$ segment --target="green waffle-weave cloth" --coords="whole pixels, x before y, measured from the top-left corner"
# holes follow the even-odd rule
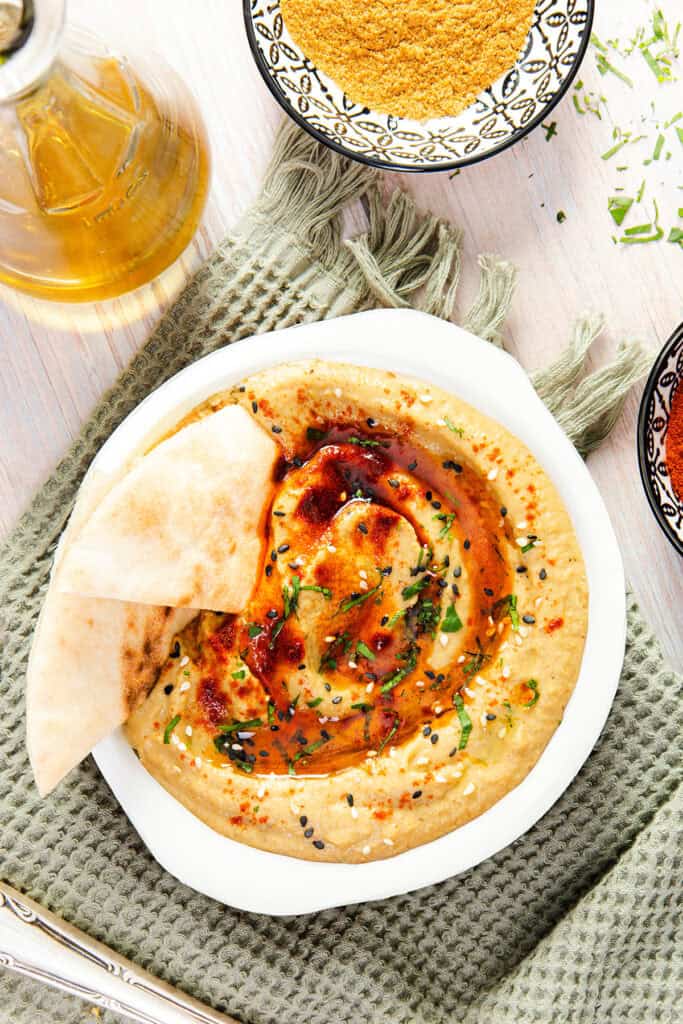
[[[435,218],[420,215],[400,191],[383,201],[376,173],[343,160],[288,125],[281,131],[259,201],[199,272],[86,424],[81,436],[37,496],[0,552],[1,659],[0,664],[0,877],[75,925],[184,991],[248,1024],[645,1024],[683,1020],[681,916],[680,679],[669,670],[633,599],[629,597],[627,650],[619,690],[606,726],[590,758],[564,795],[532,829],[505,850],[459,877],[403,897],[293,918],[252,915],[223,906],[178,883],[153,860],[89,758],[45,800],[38,799],[25,750],[24,685],[28,651],[56,544],[90,460],[120,421],[159,383],[209,351],[249,335],[380,305],[414,305],[446,318],[454,315],[460,255],[458,231]],[[556,363],[533,379],[541,396],[585,455],[610,432],[629,386],[645,372],[649,358],[636,345],[622,345],[613,364],[584,377],[585,355],[601,327],[600,317],[582,317],[571,332],[569,346]],[[1,1024],[72,1024],[93,1019],[86,1005],[0,969]],[[516,273],[509,263],[482,256],[479,298],[459,322],[481,337],[499,345]],[[341,227],[343,208],[362,198],[370,222],[366,234],[344,242]]]

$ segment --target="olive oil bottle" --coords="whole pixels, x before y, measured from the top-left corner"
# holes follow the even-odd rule
[[[19,46],[6,46],[0,61],[0,282],[38,297],[74,302],[105,299],[126,292],[154,278],[180,255],[194,234],[205,203],[209,173],[208,147],[203,125],[191,95],[172,71],[114,55],[96,38],[77,29],[64,30],[64,0],[25,0]]]

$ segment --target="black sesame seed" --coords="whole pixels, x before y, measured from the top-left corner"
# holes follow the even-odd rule
[[[238,390],[240,393],[244,393],[246,391],[246,387],[244,386],[239,386]]]
[[[298,457],[294,457],[292,461],[293,465],[297,468],[301,468],[304,464],[303,459],[297,456]]]
[[[425,674],[428,678],[432,680],[436,678],[436,674],[431,670],[426,670]]]
[[[484,592],[487,596],[492,597],[494,592],[491,588],[485,587]]]
[[[393,566],[386,566],[381,569],[380,572],[381,575],[386,577],[391,575],[393,571]]]
[[[440,504],[442,503],[437,500],[433,500],[431,503],[432,507],[437,510],[441,509],[442,505]]]
[[[471,546],[471,542],[468,538],[464,542],[463,546],[465,550],[469,550]]]
[[[388,480],[388,482],[391,487],[395,489],[399,487],[399,481],[393,478],[392,478]]]
[[[341,695],[337,695],[339,696],[335,696],[332,700],[332,704],[337,705],[341,703],[343,699]]]
[[[284,553],[289,550],[290,545],[285,543],[278,546],[277,551],[278,554]]]
[[[442,462],[442,468],[446,469],[447,470],[451,469],[453,465],[453,460],[446,460]]]
[[[444,681],[446,676],[442,673],[438,673],[440,674],[437,674],[436,681],[440,683]]]
[[[306,827],[308,821],[307,816],[303,815],[302,815],[299,820],[301,827],[304,828]]]
[[[432,501],[433,496],[431,491],[427,491],[425,495],[425,497],[428,502]]]
[[[320,850],[324,849],[325,843],[321,840],[314,840],[313,843],[314,847],[315,847],[319,850]]]
[[[282,433],[282,427],[277,425],[272,425],[271,429],[273,433],[278,434]]]
[[[320,732],[321,737],[325,740],[328,741],[332,738],[330,734],[327,730],[323,729]]]
[[[364,673],[364,678],[368,679],[369,681],[376,682],[378,677],[377,676],[374,672],[369,671]]]
[[[541,569],[539,573],[539,578],[544,581],[547,577],[547,572],[545,569]]]
[[[449,555],[446,555],[443,560],[443,566],[447,568],[450,566],[450,559]]]
[[[298,665],[298,671],[302,671],[306,669],[306,667],[305,663],[301,663],[303,664]]]
[[[256,401],[252,401],[251,405],[252,407],[252,411],[255,413],[259,412],[258,411],[258,404]]]
[[[371,417],[369,417],[366,421],[368,427],[373,428],[377,426],[378,425],[378,421]]]
[[[273,510],[273,515],[279,517],[283,517],[286,515],[285,512],[277,510]]]
[[[456,755],[458,751],[458,747],[456,746],[449,752],[448,757],[450,758]]]
[[[273,562],[277,561],[277,554],[275,550],[272,550],[270,556],[270,557]]]
[[[164,687],[164,692],[166,695],[170,695],[174,689],[173,684],[169,684]]]
[[[495,721],[497,716],[495,714],[491,713],[486,713],[486,719],[489,721]]]
[[[360,523],[358,526],[358,530],[362,533],[367,535],[368,533],[368,529],[365,523]]]
[[[530,614],[526,614],[522,616],[523,622],[530,625],[535,623],[536,621],[534,616]]]
[[[288,562],[288,566],[291,570],[295,571],[299,569],[299,565],[295,562],[290,562],[289,564]]]
[[[422,792],[421,790],[417,790],[413,792],[412,797],[414,799],[418,799],[422,796]]]
[[[352,807],[354,806],[354,799],[353,795],[349,793],[349,794],[346,795],[346,799],[349,806]]]
[[[273,567],[272,563],[268,563],[266,566],[265,571],[265,576],[270,577],[273,571]]]
[[[428,725],[423,728],[423,736],[428,737],[431,733],[431,727]]]
[[[462,573],[462,568],[459,566],[454,569],[454,570],[453,574],[454,578],[459,579]]]
[[[278,617],[278,611],[275,609],[271,609],[266,613],[266,617],[270,619],[274,619]]]
[[[304,835],[305,838],[311,838],[314,832],[314,828],[310,827],[305,830]]]
[[[454,462],[452,467],[455,472],[459,474],[462,473],[462,465],[459,464]]]
[[[500,511],[501,517],[505,518],[507,515],[508,511],[506,507],[505,506],[501,506]]]
[[[442,589],[447,588],[448,584],[447,581],[442,578],[438,578],[438,587]]]
[[[458,586],[454,582],[451,586],[452,591],[455,597],[456,597],[460,596],[460,592]]]
[[[522,565],[516,567],[516,572],[522,574],[527,572],[528,571],[526,566]]]
[[[430,742],[434,745],[438,743],[439,737],[438,733],[433,733],[430,738]]]
[[[279,731],[279,726],[275,724],[273,724],[270,726],[270,730],[274,732]]]
[[[384,615],[381,620],[381,626],[385,626],[387,625],[389,621],[389,617],[388,615]]]
[[[267,750],[261,750],[259,753],[262,758],[266,758],[270,756],[269,751]]]
[[[417,461],[413,460],[412,462],[408,464],[408,470],[412,472],[416,469],[418,464]]]
[[[331,692],[331,688],[332,688],[330,683],[326,682],[324,685],[324,687],[327,692]]]

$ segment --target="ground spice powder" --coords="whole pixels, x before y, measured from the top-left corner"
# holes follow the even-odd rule
[[[417,120],[456,114],[470,104],[482,90],[491,85],[514,64],[523,47],[532,22],[535,0],[281,0],[283,18],[293,40],[309,59],[340,86],[351,100],[378,111]]]
[[[666,439],[666,463],[673,488],[679,498],[683,503],[683,386],[679,384],[672,401]]]

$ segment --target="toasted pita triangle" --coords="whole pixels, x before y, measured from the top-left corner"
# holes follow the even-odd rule
[[[139,460],[104,496],[64,553],[56,583],[60,592],[143,604],[238,612],[245,606],[255,584],[262,544],[259,524],[273,491],[273,469],[279,450],[275,442],[240,406],[229,406],[181,429]]]
[[[51,587],[44,603],[33,640],[27,675],[27,743],[29,756],[39,791],[44,796],[106,736],[127,719],[131,711],[150,689],[162,664],[168,655],[174,634],[185,626],[196,613],[190,609],[172,609],[105,600],[96,600],[62,594]]]

